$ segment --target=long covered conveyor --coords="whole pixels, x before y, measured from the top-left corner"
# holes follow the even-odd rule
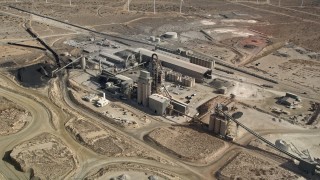
[[[275,149],[298,161],[299,161],[299,168],[304,171],[308,173],[314,174],[316,169],[320,170],[319,169],[319,164],[315,163],[316,162],[311,162],[307,160],[302,159],[290,153],[289,152],[279,148],[277,146],[261,136],[252,130],[241,123],[237,120],[232,117],[227,113],[217,108],[215,109],[220,113],[224,114],[229,120],[231,120],[241,127],[259,139]]]

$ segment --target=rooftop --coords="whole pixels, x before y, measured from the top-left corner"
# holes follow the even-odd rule
[[[143,48],[139,48],[135,50],[138,54],[139,52],[142,54],[151,57],[153,53],[154,55],[155,53],[158,55],[158,59],[161,61],[178,66],[182,67],[183,68],[195,71],[199,73],[204,74],[209,70],[208,68],[204,67],[194,64],[172,57],[169,56],[164,54],[159,53],[149,50]]]

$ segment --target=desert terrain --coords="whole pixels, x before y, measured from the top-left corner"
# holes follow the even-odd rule
[[[319,150],[320,104],[320,0],[246,0],[186,0],[182,1],[164,0],[151,1],[143,0],[119,1],[115,0],[39,1],[8,1],[0,0],[0,156],[0,179],[184,179],[196,180],[223,179],[319,179],[320,154]],[[162,57],[166,55],[172,61],[185,61],[170,69],[183,75],[175,80],[167,78],[166,64],[162,58],[159,64],[146,62],[141,47]],[[147,101],[147,107],[138,100],[149,87],[141,90],[141,69],[150,72],[150,94],[159,94],[158,104],[152,107],[163,112],[151,110],[152,101]],[[182,78],[194,78],[195,85],[183,84]],[[197,74],[202,68],[211,73],[207,77]],[[191,68],[187,70],[181,68],[185,62]],[[157,77],[161,85],[156,89]],[[278,142],[285,142],[281,149]],[[191,61],[198,58],[201,62]],[[165,103],[166,109],[161,109]]]

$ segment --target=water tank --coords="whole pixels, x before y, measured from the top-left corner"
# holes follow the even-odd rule
[[[289,147],[289,145],[284,141],[280,139],[276,140],[275,143],[276,147],[277,147],[285,151],[288,151]]]
[[[215,119],[214,128],[214,132],[215,134],[219,134],[220,132],[220,124],[221,120],[216,118]]]
[[[156,38],[155,41],[156,43],[160,43],[161,41],[161,39],[160,38]]]
[[[166,32],[163,36],[166,38],[170,39],[174,39],[178,38],[178,34],[175,32]]]
[[[155,42],[156,41],[156,37],[154,36],[150,36],[150,41]]]

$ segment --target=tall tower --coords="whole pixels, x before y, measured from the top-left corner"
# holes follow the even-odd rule
[[[151,94],[151,91],[152,77],[151,77],[149,72],[147,71],[142,70],[141,72],[140,70],[140,75],[138,81],[138,90],[137,88],[138,97],[137,99],[138,103],[143,105],[144,106],[148,106],[148,98]]]

